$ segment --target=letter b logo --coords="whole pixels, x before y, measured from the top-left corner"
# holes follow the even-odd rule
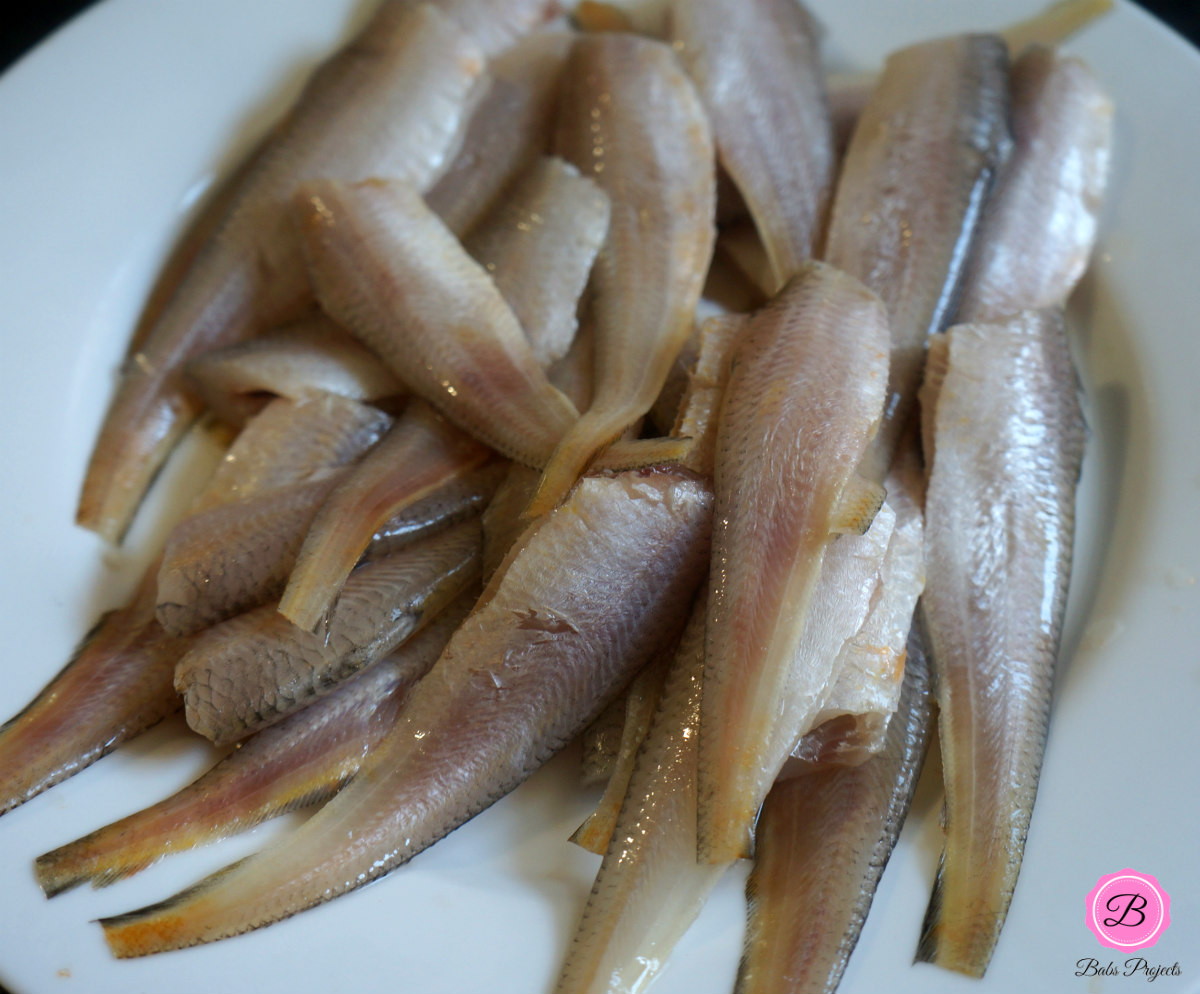
[[[1127,869],[1117,873],[1103,876],[1086,898],[1086,924],[1103,946],[1129,951],[1153,946],[1169,924],[1169,896],[1153,876]]]

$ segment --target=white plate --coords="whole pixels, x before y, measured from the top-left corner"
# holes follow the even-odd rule
[[[1124,4],[1072,46],[1089,59],[1115,97],[1118,113],[1116,168],[1097,263],[1074,305],[1077,353],[1089,391],[1093,435],[1085,469],[1079,546],[1065,651],[1039,800],[1011,913],[988,975],[980,984],[911,961],[940,845],[937,778],[927,776],[844,980],[843,991],[1141,990],[1146,978],[1076,978],[1077,959],[1114,960],[1084,926],[1083,899],[1101,875],[1128,867],[1155,874],[1173,898],[1172,926],[1145,956],[1152,963],[1179,964],[1182,976],[1158,978],[1153,990],[1200,991],[1200,819],[1195,728],[1200,708],[1200,533],[1194,511],[1200,494],[1200,335],[1200,181],[1200,59],[1195,51],[1132,6]],[[146,553],[113,555],[71,523],[82,472],[124,346],[155,271],[212,177],[229,168],[295,92],[306,71],[366,14],[358,0],[208,0],[191,4],[105,0],[0,78],[0,282],[7,361],[0,370],[5,518],[0,534],[1,603],[8,615],[0,718],[17,712],[57,670],[99,610],[123,600]],[[287,825],[275,825],[201,852],[181,855],[106,891],[79,890],[47,902],[33,880],[34,856],[163,796],[193,777],[211,757],[168,724],[0,820],[0,983],[14,991],[537,991],[551,986],[597,862],[564,842],[590,802],[571,790],[568,756],[411,864],[371,887],[247,937],[139,961],[114,961],[92,919],[142,906],[255,848]],[[927,35],[1003,24],[1037,10],[1041,0],[813,0],[842,67],[872,67],[892,47]],[[663,993],[731,990],[742,930],[741,876],[730,873],[654,988]],[[187,468],[174,465],[163,487],[187,486]],[[154,527],[138,526],[132,548],[146,551]]]

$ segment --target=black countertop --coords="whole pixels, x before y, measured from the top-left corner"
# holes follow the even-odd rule
[[[55,29],[96,0],[39,0],[35,3],[12,5],[0,21],[0,72]],[[1200,4],[1195,0],[1141,0],[1141,5],[1186,37],[1195,45],[1200,46]]]

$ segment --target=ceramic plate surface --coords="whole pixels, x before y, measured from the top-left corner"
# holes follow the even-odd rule
[[[1200,769],[1200,584],[1200,334],[1200,54],[1137,9],[1121,5],[1070,45],[1091,62],[1118,106],[1115,166],[1096,263],[1071,306],[1075,350],[1087,391],[1091,437],[1080,500],[1079,541],[1062,665],[1038,803],[1011,912],[988,974],[980,983],[911,962],[940,847],[936,752],[843,982],[842,991],[1114,991],[1146,989],[1146,976],[1076,977],[1079,960],[1125,961],[1099,945],[1084,924],[1084,898],[1102,875],[1128,868],[1155,875],[1172,897],[1171,926],[1144,958],[1180,971],[1154,981],[1155,991],[1200,991]],[[5,359],[0,368],[4,518],[0,530],[0,600],[6,615],[0,719],[20,710],[59,668],[100,611],[123,602],[162,530],[163,508],[177,503],[215,454],[201,439],[170,465],[125,551],[114,552],[71,524],[82,473],[124,349],[156,270],[215,178],[231,168],[290,100],[311,67],[362,22],[370,5],[352,0],[207,0],[187,4],[105,0],[0,77],[0,281]],[[126,963],[112,959],[93,920],[157,901],[289,829],[295,817],[203,851],[180,855],[108,890],[79,889],[47,902],[33,881],[33,857],[173,792],[201,771],[214,756],[171,721],[0,820],[0,983],[14,992],[326,992],[536,991],[550,989],[598,863],[565,841],[596,798],[572,788],[572,756],[562,756],[509,797],[414,861],[372,886],[260,932],[201,948]],[[1036,11],[1039,0],[812,0],[836,68],[874,68],[889,49],[926,36],[1002,25]],[[729,872],[654,988],[660,994],[730,991],[742,936],[742,873]]]

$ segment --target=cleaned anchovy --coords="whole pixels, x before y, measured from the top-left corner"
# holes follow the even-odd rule
[[[573,166],[557,158],[540,158],[506,195],[503,204],[485,219],[463,244],[473,257],[485,267],[527,335],[535,358],[544,367],[566,355],[576,332],[576,309],[608,227],[610,207],[607,195]]]
[[[508,457],[532,466],[543,466],[579,414],[567,398],[549,383],[512,311],[488,275],[425,204],[417,190],[409,184],[374,182],[354,186],[325,182],[305,185],[296,200],[312,282],[324,309],[376,351],[409,388],[441,411],[453,422]]]
[[[349,579],[323,633],[315,634],[299,629],[268,604],[201,632],[176,667],[175,686],[184,699],[189,726],[218,744],[227,744],[285,717],[395,648],[479,577],[479,523],[470,521],[360,569]]]
[[[568,32],[544,31],[532,35],[489,63],[490,86],[469,122],[459,154],[436,185],[425,195],[428,205],[458,237],[463,238],[496,206],[501,196],[547,147],[552,130],[557,83],[573,38]]]
[[[50,897],[90,880],[95,887],[105,886],[141,871],[165,856],[245,831],[268,819],[327,800],[358,771],[366,755],[392,727],[411,688],[433,664],[474,601],[473,595],[461,599],[396,651],[302,711],[253,736],[191,784],[165,800],[38,857],[35,865],[38,883]]]
[[[561,994],[602,994],[609,991],[633,994],[645,990],[664,966],[674,945],[691,924],[726,867],[696,861],[697,787],[697,751],[704,666],[704,635],[707,598],[703,593],[697,599],[676,654],[667,671],[661,702],[639,753],[600,868],[554,989]]]
[[[1005,918],[1018,874],[1039,777],[1071,562],[1075,497],[1085,433],[1061,312],[1025,312],[1000,324],[957,325],[932,345],[922,404],[931,466],[926,500],[928,580],[922,603],[923,624],[936,678],[945,789],[945,845],[917,957],[975,977],[984,974]]]
[[[858,766],[841,765],[776,783],[765,801],[756,831],[755,866],[747,883],[748,925],[736,988],[737,994],[805,994],[835,991],[860,935],[879,880],[906,818],[933,726],[928,667],[916,635],[909,638],[904,681],[898,709],[889,724],[884,751]]]
[[[892,341],[888,401],[866,475],[882,481],[905,424],[915,406],[928,334],[941,330],[952,316],[957,289],[987,197],[1010,151],[1007,48],[999,36],[969,35],[924,42],[891,55],[860,117],[845,158],[834,201],[824,259],[861,280],[884,300],[890,321]]]
[[[714,243],[715,181],[711,138],[707,121],[695,89],[666,45],[632,35],[601,33],[577,39],[563,77],[556,150],[608,193],[612,207],[608,236],[592,271],[590,312],[595,338],[595,392],[592,405],[557,449],[527,513],[532,517],[552,507],[571,487],[598,451],[609,445],[651,408],[692,325]]]
[[[239,427],[264,408],[273,396],[299,399],[322,391],[361,401],[374,401],[403,393],[403,387],[374,354],[334,322],[322,315],[315,315],[249,341],[206,353],[188,362],[184,370],[190,385],[208,408],[225,421]]]
[[[663,470],[585,479],[560,511],[546,516],[511,557],[429,675],[417,686],[396,728],[369,756],[357,778],[299,829],[278,844],[157,905],[102,922],[109,945],[118,957],[135,956],[207,942],[266,925],[363,885],[392,870],[515,787],[582,729],[680,625],[707,562],[712,507],[710,490],[688,473]],[[565,564],[587,564],[587,569],[561,568]]]
[[[279,612],[300,627],[313,632],[326,617],[350,573],[381,527],[403,510],[431,496],[442,488],[482,474],[496,457],[490,450],[453,426],[425,403],[414,399],[379,444],[327,496],[308,530],[279,603]]]
[[[838,532],[865,530],[883,498],[881,489],[862,480],[855,471],[880,419],[887,373],[888,323],[881,301],[857,280],[822,263],[809,263],[768,306],[752,317],[737,345],[719,422],[716,448],[714,554],[710,578],[708,640],[699,768],[701,858],[722,863],[749,854],[752,822],[785,757],[764,756],[789,679],[790,665],[829,540]]]
[[[1097,236],[1099,216],[1109,168],[1113,120],[1113,106],[1089,68],[1082,61],[1036,46],[1014,62],[1011,73],[1014,150],[984,219],[954,321],[961,323],[1002,319],[1022,310],[1062,306],[1086,268]]]
[[[773,277],[767,294],[775,292],[814,253],[824,227],[834,184],[833,136],[813,22],[797,0],[676,0],[672,7],[672,39],[684,65],[695,82],[711,121],[718,159],[740,191],[764,244]]]
[[[297,182],[321,176],[353,181],[379,175],[402,177],[425,190],[447,164],[463,129],[484,63],[481,51],[443,15],[429,6],[387,2],[355,41],[319,69],[282,126],[275,130],[244,178],[218,231],[198,254],[157,321],[125,364],[120,386],[104,422],[86,476],[77,515],[78,523],[114,541],[122,537],[151,479],[200,408],[183,381],[183,364],[201,352],[233,343],[290,318],[312,301],[288,207]]]

